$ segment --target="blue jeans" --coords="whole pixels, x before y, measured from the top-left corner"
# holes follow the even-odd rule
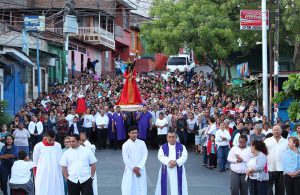
[[[229,150],[229,146],[228,145],[226,146],[219,146],[217,152],[217,156],[219,163],[220,170],[225,170],[225,166],[227,163],[227,158]]]
[[[18,152],[22,150],[25,151],[28,156],[29,156],[29,146],[17,146],[17,148]]]

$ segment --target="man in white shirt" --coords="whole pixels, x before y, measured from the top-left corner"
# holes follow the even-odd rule
[[[166,143],[166,136],[168,132],[168,122],[166,118],[162,112],[159,113],[159,118],[156,119],[156,121],[155,125],[157,128],[158,142],[159,146],[164,145],[162,144]]]
[[[75,114],[75,110],[73,107],[71,110],[71,113],[67,115],[66,120],[68,121],[69,127],[74,123],[73,120],[75,116],[79,117],[77,116],[79,115]]]
[[[216,131],[216,136],[215,134],[217,147],[217,156],[219,160],[219,164],[220,172],[226,172],[225,167],[227,163],[227,158],[229,150],[229,142],[231,138],[229,131],[225,129],[225,124],[226,123],[222,122],[220,124],[220,129]]]
[[[122,146],[122,153],[123,159],[125,166],[122,182],[122,195],[147,195],[147,181],[145,165],[147,159],[148,153],[147,148],[143,140],[137,139],[138,132],[136,127],[130,127],[128,132],[129,138]]]
[[[281,136],[282,130],[280,126],[279,125],[275,125],[272,130],[273,136],[264,140],[264,142],[268,150],[268,164],[269,178],[268,195],[273,195],[273,186],[275,183],[275,195],[283,195],[285,192],[284,180],[283,171],[283,156],[284,152],[288,149],[288,141]]]
[[[85,132],[81,132],[80,135],[80,143],[81,145],[90,149],[95,156],[96,149],[96,146],[95,145],[90,143],[90,142],[87,138]],[[94,177],[92,185],[93,187],[93,191],[94,195],[98,195],[97,175],[96,170],[94,176]]]
[[[177,137],[175,132],[168,132],[167,137],[168,142],[161,146],[158,153],[158,158],[162,165],[160,169],[156,188],[155,195],[164,195],[168,194],[175,195],[188,195],[188,189],[187,185],[186,174],[184,164],[187,160],[188,154],[185,146],[176,141]],[[170,193],[167,193],[168,189],[170,189]],[[169,182],[169,187],[167,186]]]
[[[92,184],[94,176],[96,169],[96,164],[97,160],[92,152],[89,148],[81,146],[79,140],[80,140],[79,136],[75,134],[70,136],[70,144],[71,148],[70,148],[64,152],[62,157],[60,163],[62,167],[64,176],[67,181],[68,187],[68,195],[77,195],[81,193],[83,195],[94,195],[93,190]]]
[[[106,143],[108,134],[108,130],[109,120],[108,116],[106,115],[104,110],[100,110],[100,114],[95,117],[96,128],[97,134],[97,149],[100,150],[103,148],[104,149],[106,149]]]
[[[247,163],[251,157],[251,154],[250,147],[247,147],[247,136],[243,135],[242,134],[239,138],[239,145],[237,146],[233,146],[229,152],[227,160],[230,162],[230,166],[231,170],[230,175],[230,186],[231,194],[234,195],[248,195],[248,186],[247,181],[245,181],[246,174],[247,168]]]

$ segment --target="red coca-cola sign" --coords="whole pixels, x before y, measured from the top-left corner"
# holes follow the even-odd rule
[[[241,10],[240,13],[240,30],[261,30],[262,22],[262,17],[261,10]],[[267,28],[269,28],[269,12],[267,9]]]

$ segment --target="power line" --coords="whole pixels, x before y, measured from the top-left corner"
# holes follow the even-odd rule
[[[48,9],[44,15],[48,15],[47,14],[53,6],[54,1],[55,1],[57,0],[52,0],[51,5],[52,6]]]
[[[19,34],[4,44],[2,45],[5,46],[12,41],[19,37],[21,34]]]

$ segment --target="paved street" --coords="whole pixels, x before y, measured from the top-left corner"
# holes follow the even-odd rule
[[[186,167],[189,192],[190,195],[226,195],[230,194],[229,186],[228,173],[220,173],[216,170],[208,170],[202,166],[200,156],[193,153],[191,153],[185,166]],[[98,185],[99,195],[121,195],[121,183],[123,174],[124,166],[122,159],[121,151],[106,150],[104,151],[99,151],[95,154],[98,160],[97,167]],[[146,165],[147,172],[148,190],[148,195],[153,195],[155,190],[157,179],[159,167],[159,163],[157,159],[157,151],[150,150],[149,153]]]

